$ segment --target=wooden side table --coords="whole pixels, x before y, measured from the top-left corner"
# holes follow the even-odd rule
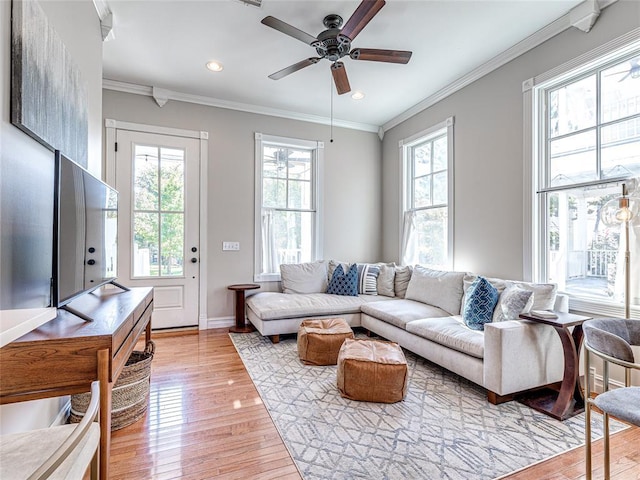
[[[250,290],[259,289],[261,285],[255,284],[236,284],[226,287],[230,290],[235,291],[235,327],[230,327],[229,331],[233,333],[248,333],[253,331],[253,327],[245,322],[245,291]]]
[[[552,326],[558,334],[562,342],[564,357],[564,374],[559,392],[538,391],[519,399],[520,402],[536,410],[562,421],[572,417],[584,411],[584,396],[580,385],[579,366],[579,358],[583,335],[582,324],[591,317],[584,316],[561,312],[554,312],[558,318],[543,318],[530,313],[518,316],[522,319],[545,324]],[[573,326],[573,333],[568,329]]]

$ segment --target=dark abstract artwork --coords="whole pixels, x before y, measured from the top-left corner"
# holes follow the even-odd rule
[[[39,142],[52,149],[56,149],[86,168],[87,164],[88,138],[87,93],[79,70],[56,32],[49,23],[47,16],[36,0],[13,0],[12,5],[11,122]]]

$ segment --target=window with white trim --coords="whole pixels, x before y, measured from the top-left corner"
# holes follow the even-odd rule
[[[280,281],[280,264],[309,262],[321,258],[320,232],[321,228],[319,200],[320,168],[322,160],[323,142],[311,141],[272,136],[256,133],[255,138],[256,177],[255,256],[254,281]]]
[[[534,125],[534,159],[535,199],[534,232],[537,232],[533,255],[537,280],[557,283],[560,291],[570,294],[571,308],[603,314],[621,315],[624,290],[624,239],[621,235],[621,227],[608,227],[601,221],[600,212],[606,202],[620,196],[623,183],[634,184],[628,180],[640,176],[640,43],[625,47],[536,85],[533,92],[534,108],[538,123]],[[636,262],[640,260],[640,232],[632,232],[631,245]],[[630,298],[632,305],[640,306],[640,285],[636,284]],[[631,269],[637,273],[636,278],[640,278],[640,262]]]
[[[402,190],[403,200],[403,208],[401,218],[400,262],[405,265],[421,264],[438,269],[450,269],[453,264],[452,252],[453,234],[453,116],[445,121],[400,142],[403,186]]]

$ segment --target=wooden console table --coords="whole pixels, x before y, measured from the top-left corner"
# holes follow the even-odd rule
[[[0,364],[2,371],[0,378],[0,404],[4,404],[88,392],[92,381],[100,380],[100,478],[106,480],[110,477],[108,472],[111,430],[111,394],[112,388],[142,333],[145,332],[146,342],[151,338],[151,315],[153,308],[153,291],[149,286],[125,291],[110,289],[82,296],[73,302],[72,307],[95,320],[89,323],[65,311],[59,309],[57,317],[0,349]]]

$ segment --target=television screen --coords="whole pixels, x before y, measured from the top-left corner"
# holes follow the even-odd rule
[[[93,290],[117,278],[117,192],[62,154],[56,151],[56,194],[54,200],[54,252],[58,252],[54,259],[53,292],[53,304],[58,307],[62,307],[83,293]]]

